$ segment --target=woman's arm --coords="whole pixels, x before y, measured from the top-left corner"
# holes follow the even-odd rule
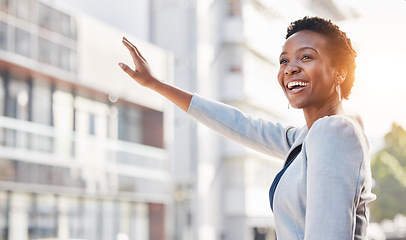
[[[122,63],[119,63],[120,67],[132,78],[141,85],[157,92],[171,101],[187,113],[191,117],[204,124],[222,135],[253,149],[272,155],[283,157],[288,151],[295,138],[296,131],[291,128],[285,128],[280,125],[258,119],[254,119],[231,107],[217,102],[206,100],[198,96],[194,96],[187,92],[170,85],[164,83],[160,81],[153,76],[146,60],[140,53],[136,47],[125,38],[123,38],[123,43],[131,53],[135,66],[134,70]]]
[[[228,138],[245,146],[268,155],[281,158],[285,158],[294,141],[298,136],[300,129],[291,127],[285,127],[280,124],[264,120],[260,118],[256,118],[246,114],[235,108],[225,104],[207,99],[198,95],[194,95],[191,102],[187,114],[201,123],[207,126],[218,133]]]
[[[360,129],[351,121],[343,117],[326,117],[315,122],[309,132],[306,146],[306,150],[308,158],[307,163],[307,199],[305,233],[305,239],[317,240],[320,239],[357,239],[355,229],[362,226],[355,226],[359,223],[357,218],[364,217],[365,213],[358,216],[358,209],[362,192],[366,182],[369,159],[367,143]]]
[[[147,62],[135,46],[124,37],[122,41],[127,48],[130,52],[135,66],[134,70],[125,64],[119,62],[119,65],[123,70],[125,72],[138,83],[143,86],[155,91],[165,97],[186,112],[187,112],[192,98],[192,94],[180,89],[162,82],[155,78],[152,74],[149,66]]]

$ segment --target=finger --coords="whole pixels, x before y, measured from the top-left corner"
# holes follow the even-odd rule
[[[120,62],[119,64],[120,68],[130,76],[133,77],[135,75],[135,71],[133,70],[125,64]]]
[[[146,60],[142,55],[136,46],[129,41],[129,40],[124,37],[123,38],[130,46],[134,48],[140,58],[146,62],[147,62]]]
[[[138,51],[137,53],[136,51],[128,42],[124,40],[124,37],[122,43],[126,46],[130,53],[133,59],[135,65],[140,65],[142,60],[142,58],[138,55]]]

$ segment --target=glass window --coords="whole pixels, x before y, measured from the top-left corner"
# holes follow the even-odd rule
[[[17,16],[25,20],[29,21],[31,18],[32,8],[31,3],[35,2],[34,1],[28,0],[15,0],[17,8],[16,7]]]
[[[135,203],[134,206],[134,212],[132,217],[131,226],[132,231],[130,234],[130,239],[150,239],[149,233],[150,235],[149,222],[150,222],[149,217],[149,211],[148,204],[144,203]]]
[[[131,225],[131,217],[132,209],[131,207],[132,203],[130,202],[121,201],[118,203],[119,213],[119,219],[116,221],[120,223],[119,225],[119,229],[118,231],[120,235],[124,239],[129,239],[131,228],[130,223]],[[117,235],[117,239],[121,239],[118,237]]]
[[[59,32],[63,35],[67,37],[71,37],[71,17],[68,15],[61,12],[59,14]]]
[[[60,51],[59,60],[60,66],[62,69],[70,71],[71,69],[71,50],[69,48],[62,46],[60,46]]]
[[[30,207],[28,211],[29,213],[29,225],[28,227],[30,239],[53,238],[57,238],[57,209],[56,200],[53,195],[34,195],[33,200]]]
[[[0,0],[0,11],[2,11],[9,14],[13,14],[14,12],[13,10],[14,8],[12,3],[14,2],[11,0]]]
[[[18,77],[12,77],[12,78],[9,84],[9,97],[8,101],[11,105],[12,106],[8,106],[6,115],[10,117],[19,118],[17,119],[27,120],[28,118],[28,95],[29,87],[27,82],[22,79]]]
[[[39,41],[39,51],[38,55],[39,61],[47,64],[51,64],[57,66],[59,65],[58,60],[58,52],[57,45],[54,43],[50,41],[43,38],[40,38]]]
[[[76,40],[77,38],[77,29],[76,20],[75,18],[71,18],[70,22],[71,34],[70,36],[71,38]]]
[[[38,4],[38,22],[41,27],[51,30],[53,29],[53,25],[57,22],[54,15],[54,10],[50,7],[40,2]]]
[[[17,28],[15,30],[15,52],[22,55],[29,57],[31,56],[30,49],[31,51],[31,37],[30,33],[24,30]]]
[[[77,63],[76,58],[77,60],[76,55],[77,55],[75,51],[71,49],[70,52],[70,60],[71,58],[70,67],[70,71],[73,72],[77,72],[77,65],[76,65]]]
[[[8,25],[6,23],[2,22],[0,22],[0,49],[7,50],[7,35],[8,37],[7,31]]]
[[[102,216],[101,205],[98,201],[90,199],[85,199],[84,202],[83,210],[84,226],[84,239],[101,239],[101,233],[100,229],[102,228]]]
[[[7,233],[8,229],[7,216],[9,213],[8,194],[7,192],[0,191],[0,239],[7,239]]]
[[[29,88],[27,82],[22,79],[18,77],[12,76],[6,90],[7,94],[6,104],[4,114],[5,116],[19,119],[24,120],[28,120],[28,94]],[[6,129],[5,134],[5,146],[16,146],[24,148],[28,146],[28,137],[27,133],[10,129]]]
[[[32,121],[38,123],[47,125],[51,125],[51,109],[52,93],[51,84],[44,81],[37,80],[33,82],[32,97],[32,104],[31,102],[32,110]]]
[[[8,85],[8,89],[4,89],[9,92],[8,93],[7,105],[5,111],[6,116],[23,120],[28,120],[29,115],[28,106],[28,97],[29,87],[26,81],[18,77],[12,76],[10,81]],[[7,129],[5,132],[5,137],[6,145],[9,146],[19,147],[26,148],[28,145],[28,135],[26,132]]]
[[[73,199],[67,199],[66,203],[68,222],[67,221],[68,226],[69,236],[72,239],[84,239],[83,218],[83,202],[75,198],[71,198]],[[59,236],[60,238],[63,237]]]
[[[89,113],[89,134],[94,135],[95,135],[95,115],[91,113]]]
[[[164,143],[163,140],[164,136],[163,135],[163,113],[161,112],[150,109],[143,109],[142,118],[142,124],[143,134],[142,139],[143,139],[142,143],[146,145],[154,146],[156,147],[163,148]]]
[[[241,4],[240,0],[230,0],[228,1],[229,7],[229,14],[232,16],[241,16]]]
[[[0,116],[3,116],[4,114],[5,92],[5,88],[3,87],[5,87],[3,78],[0,74]]]
[[[0,74],[0,116],[4,116],[5,98],[5,87],[3,78]],[[0,126],[0,145],[4,145],[5,139],[5,130],[2,125],[1,123]]]
[[[140,143],[141,139],[141,113],[139,109],[132,106],[121,106],[119,109],[118,119],[119,123],[118,130],[118,138],[121,140],[128,141],[136,143]]]
[[[13,181],[15,180],[16,172],[15,166],[13,160],[5,159],[0,159],[0,180],[3,181]]]
[[[117,202],[113,201],[105,200],[101,202],[103,215],[101,232],[102,232],[103,239],[116,239],[116,236],[118,228],[118,223],[119,225]]]

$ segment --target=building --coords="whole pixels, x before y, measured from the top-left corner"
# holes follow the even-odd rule
[[[0,0],[0,238],[16,240],[23,239],[150,239],[156,240],[167,239],[172,190],[170,151],[172,132],[172,107],[130,81],[117,65],[119,61],[131,62],[131,58],[120,42],[124,33],[84,15],[69,11],[52,2],[39,0]],[[159,77],[171,81],[173,73],[172,55],[127,33],[127,38],[138,41],[146,56],[153,55],[150,63]]]
[[[21,13],[25,8],[16,8],[14,4],[32,4],[37,1],[22,0],[14,1],[0,0],[2,9],[0,38],[3,99],[9,99],[12,95],[8,89],[16,73],[24,73],[21,81],[26,82],[25,93],[14,95],[14,107],[23,102],[21,117],[17,117],[4,107],[0,126],[4,131],[3,137],[10,132],[23,132],[19,136],[38,135],[49,140],[33,141],[49,147],[46,167],[66,167],[69,177],[82,180],[80,185],[62,189],[58,184],[51,192],[50,186],[30,185],[12,180],[1,180],[3,216],[1,226],[11,232],[11,223],[25,219],[26,229],[39,229],[37,222],[28,216],[37,216],[29,211],[46,209],[38,204],[48,198],[52,207],[45,222],[52,225],[52,231],[88,239],[112,238],[115,233],[123,233],[132,239],[161,239],[153,234],[165,232],[167,239],[186,240],[226,240],[275,239],[274,223],[268,201],[268,191],[274,177],[282,165],[281,161],[254,152],[219,136],[210,130],[188,119],[184,113],[176,109],[172,112],[165,101],[147,91],[137,91],[137,86],[121,80],[123,75],[105,71],[128,55],[117,54],[122,50],[115,39],[121,38],[118,31],[96,22],[84,14],[74,17],[68,14],[44,14],[48,27],[36,21],[27,21],[19,16],[44,13],[37,7],[26,7],[33,10]],[[331,0],[264,1],[256,0],[137,0],[135,9],[122,9],[122,14],[132,20],[134,35],[146,41],[140,41],[140,48],[150,62],[155,73],[163,80],[173,80],[174,85],[232,105],[252,115],[289,124],[304,124],[296,120],[299,113],[289,108],[276,80],[278,57],[288,23],[305,15],[318,15],[338,20],[345,19],[348,13]],[[8,144],[3,140],[2,150],[14,150],[14,158],[4,154],[0,157],[4,163],[39,163],[23,157],[21,149]],[[16,28],[36,35],[28,46],[39,46],[30,50],[24,49],[28,44],[20,44],[17,52],[16,34],[27,35]],[[107,4],[95,1],[72,1],[85,12],[97,11],[92,5]],[[35,210],[25,211],[23,216],[13,215],[15,194],[23,207]],[[64,45],[58,52],[69,56],[59,60],[61,55],[48,53],[57,48],[56,43]],[[48,93],[36,93],[36,85],[48,84]],[[149,123],[154,126],[133,127],[129,122]],[[48,104],[38,104],[37,95],[50,100]],[[150,42],[172,53],[174,57],[150,45],[146,42]],[[102,20],[112,24],[114,16],[99,16]],[[37,105],[48,110],[48,115],[37,113]],[[30,149],[29,156],[36,156],[38,151],[28,146],[22,149]],[[40,126],[48,129],[49,134],[39,134]],[[119,0],[108,4],[122,6],[125,1]],[[42,0],[38,3],[52,9],[57,3],[50,6]],[[5,171],[14,174],[14,168],[0,167]],[[102,151],[116,152],[111,158],[106,155]],[[141,185],[131,186],[137,176]],[[112,215],[126,219],[107,218]],[[65,30],[73,35],[64,36]],[[44,60],[38,57],[45,52]],[[53,173],[63,170],[53,169]]]
[[[279,66],[278,58],[288,23],[307,15],[317,15],[331,18],[336,21],[344,19],[350,15],[344,7],[331,0],[305,0],[272,2],[261,0],[210,0],[206,1],[186,0],[140,0],[136,9],[129,9],[126,15],[130,18],[134,18],[130,12],[137,11],[138,20],[133,23],[135,29],[148,29],[143,32],[136,31],[142,38],[172,52],[174,56],[174,85],[179,87],[234,106],[252,115],[287,124],[305,124],[296,120],[302,118],[301,113],[289,108],[275,77]],[[171,155],[174,160],[172,170],[174,187],[173,218],[171,223],[172,239],[180,240],[199,239],[209,240],[222,239],[226,240],[247,239],[275,239],[274,224],[268,201],[268,191],[274,177],[282,165],[281,161],[254,152],[223,138],[207,128],[188,119],[183,112],[175,110],[174,129],[176,137]],[[104,21],[113,21],[107,16]]]

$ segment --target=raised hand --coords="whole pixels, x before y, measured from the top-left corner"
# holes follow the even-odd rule
[[[152,74],[149,66],[147,62],[135,46],[124,37],[122,41],[127,48],[130,52],[135,66],[134,70],[129,67],[125,64],[120,62],[119,65],[128,75],[141,85],[149,88],[155,91],[165,97],[183,110],[187,112],[193,95],[188,92],[183,90],[167,84],[156,79]]]
[[[127,48],[131,54],[134,64],[135,65],[134,70],[125,64],[120,62],[119,65],[123,70],[125,72],[132,78],[142,86],[151,88],[154,83],[158,82],[159,81],[155,78],[154,78],[152,74],[149,66],[146,60],[141,54],[135,45],[134,45],[130,42],[124,37],[123,37],[122,41],[123,43]]]

